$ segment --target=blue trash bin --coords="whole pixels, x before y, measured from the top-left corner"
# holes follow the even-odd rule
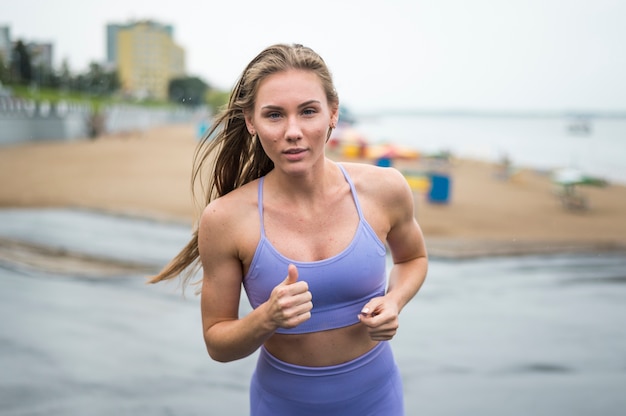
[[[392,166],[392,162],[391,158],[385,157],[381,157],[376,161],[376,165],[380,167],[390,167]]]
[[[204,136],[207,130],[209,129],[210,125],[206,120],[203,120],[198,123],[197,128],[197,138],[201,140]]]
[[[436,174],[430,174],[431,183],[431,187],[428,196],[429,202],[448,204],[450,199],[450,179],[448,175]]]

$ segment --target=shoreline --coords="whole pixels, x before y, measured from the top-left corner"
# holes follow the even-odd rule
[[[565,210],[556,194],[555,185],[545,173],[521,168],[505,179],[499,176],[501,167],[495,164],[473,160],[452,158],[449,163],[437,165],[436,170],[450,179],[449,198],[443,203],[431,202],[423,181],[414,191],[416,217],[424,233],[429,253],[432,258],[461,259],[484,257],[552,254],[598,253],[626,253],[626,186],[611,184],[605,187],[580,187],[579,191],[588,201],[588,210]],[[191,164],[197,141],[195,126],[188,124],[176,124],[152,128],[141,132],[104,136],[97,139],[66,142],[35,142],[0,148],[0,209],[54,208],[87,210],[107,215],[120,216],[193,226],[195,210],[190,191]],[[423,172],[434,169],[424,160],[396,160],[393,166],[403,172]],[[373,162],[344,157],[329,151],[331,160]],[[6,250],[6,245],[0,244],[0,251]]]
[[[10,270],[30,271],[37,273],[92,279],[105,278],[121,278],[125,277],[144,278],[157,274],[164,264],[146,263],[129,260],[124,260],[98,255],[84,253],[76,249],[70,249],[61,245],[44,244],[19,238],[0,236],[0,267]],[[574,241],[516,240],[506,241],[494,239],[489,240],[461,238],[426,237],[426,243],[429,256],[432,260],[449,261],[462,261],[514,257],[540,257],[584,255],[603,256],[626,255],[626,245],[608,241]],[[84,208],[44,208],[26,207],[16,209],[52,209],[80,211],[99,215],[110,216],[165,225],[180,225],[183,229],[187,225],[186,221],[139,215],[135,213],[114,212]],[[177,253],[173,251],[172,258]]]

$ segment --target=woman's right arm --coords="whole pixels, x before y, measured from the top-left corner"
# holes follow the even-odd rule
[[[201,309],[204,338],[208,353],[216,361],[227,362],[246,357],[258,349],[280,327],[293,327],[310,318],[311,298],[306,282],[297,282],[297,269],[291,265],[284,281],[273,289],[270,299],[242,318],[238,316],[242,279],[242,265],[240,259],[236,218],[237,209],[219,199],[212,202],[204,211],[199,226],[198,244],[203,273],[201,296]]]

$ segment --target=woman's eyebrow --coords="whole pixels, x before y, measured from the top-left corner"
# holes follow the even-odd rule
[[[322,103],[318,100],[312,99],[313,100],[308,100],[298,105],[298,108],[302,108],[308,106],[312,104],[318,104]],[[262,107],[260,108],[263,110],[281,110],[284,108],[278,105],[269,104]]]

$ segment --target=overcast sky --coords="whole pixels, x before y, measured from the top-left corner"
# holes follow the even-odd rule
[[[260,50],[273,43],[302,43],[319,52],[331,68],[342,103],[357,111],[392,109],[546,110],[601,110],[626,111],[626,0],[387,0],[321,0],[304,2],[289,0],[204,0],[102,0],[0,0],[0,25],[9,25],[13,39],[54,43],[55,65],[67,58],[73,71],[84,71],[91,61],[103,62],[106,56],[105,33],[107,23],[126,23],[132,20],[150,19],[173,25],[175,42],[185,48],[188,74],[200,77],[213,86],[229,90],[243,68]]]

